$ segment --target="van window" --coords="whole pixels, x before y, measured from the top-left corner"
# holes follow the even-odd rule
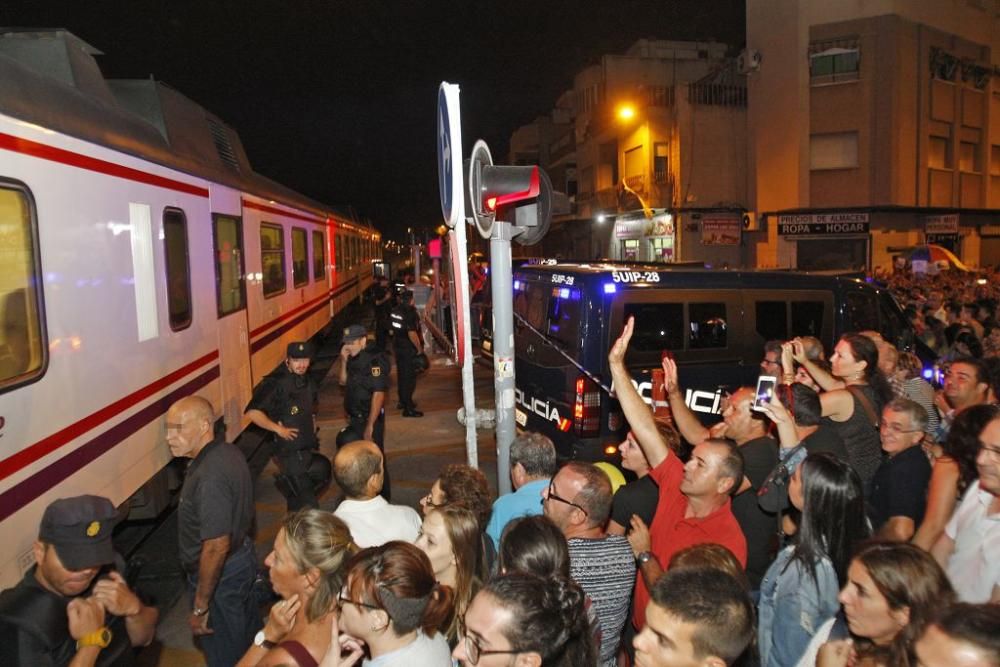
[[[516,291],[513,308],[515,313],[521,316],[532,327],[540,331],[545,330],[545,321],[547,310],[546,302],[548,294],[546,287],[537,283],[520,281],[520,288]]]
[[[787,333],[786,301],[757,301],[755,305],[756,319],[756,331],[765,341],[774,340],[787,340],[791,337]]]
[[[630,351],[639,352],[656,352],[662,350],[682,350],[684,346],[683,315],[683,303],[627,303],[624,307],[624,322],[631,316],[635,318],[635,328],[629,347]]]
[[[800,336],[810,336],[821,338],[823,322],[824,303],[817,301],[792,301],[791,306],[791,337]]]
[[[878,330],[878,312],[874,293],[860,292],[850,292],[846,294],[844,311],[845,317],[844,332],[856,332],[869,329]]]
[[[721,303],[690,303],[689,308],[689,349],[700,349],[723,348],[727,347],[727,324],[725,304]]]
[[[26,189],[5,182],[0,184],[0,226],[3,230],[0,240],[0,312],[0,388],[4,389],[39,377],[44,371],[47,355],[42,314],[41,280],[33,204]]]
[[[547,317],[547,334],[549,338],[560,343],[564,349],[576,349],[580,343],[580,316],[582,300],[580,290],[566,287],[552,288]]]

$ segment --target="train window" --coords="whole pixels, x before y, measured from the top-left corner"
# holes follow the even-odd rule
[[[689,303],[689,349],[702,349],[723,348],[727,347],[728,327],[725,303]]]
[[[313,280],[319,280],[325,276],[326,262],[324,236],[322,232],[313,230],[312,234],[313,244],[312,248],[313,268]]]
[[[343,251],[342,247],[343,243],[343,234],[336,234],[334,248],[335,258],[334,269],[337,271],[344,271],[343,260]]]
[[[174,331],[179,331],[189,327],[192,321],[192,305],[189,260],[189,249],[185,214],[180,209],[165,209],[163,216],[163,230],[167,295],[170,328]]]
[[[297,287],[308,283],[309,278],[308,269],[307,237],[306,230],[293,227],[291,231],[292,243],[292,259],[293,285]]]
[[[0,183],[0,251],[0,367],[0,389],[5,389],[35,379],[43,373],[47,360],[47,346],[45,342],[38,245],[33,203],[27,190],[10,183]]]
[[[274,224],[262,223],[260,230],[262,284],[264,297],[270,297],[285,292],[286,288],[285,261],[283,227]]]
[[[213,214],[213,230],[218,309],[219,317],[244,309],[246,301],[245,292],[241,222],[239,218],[223,215]]]

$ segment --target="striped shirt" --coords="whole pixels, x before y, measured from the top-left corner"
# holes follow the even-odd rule
[[[628,539],[623,536],[609,536],[599,539],[572,538],[568,540],[571,576],[591,598],[602,629],[600,652],[601,666],[614,667],[620,638],[628,615],[633,584],[636,576],[635,560]]]

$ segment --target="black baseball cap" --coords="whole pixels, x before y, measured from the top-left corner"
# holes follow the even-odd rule
[[[314,353],[314,345],[308,341],[292,342],[287,346],[286,357],[294,359],[311,358]]]
[[[77,571],[112,563],[114,559],[112,540],[112,531],[116,522],[117,514],[115,508],[107,498],[89,495],[56,500],[46,508],[41,521],[38,537],[40,541],[53,545],[60,560],[65,568]]]

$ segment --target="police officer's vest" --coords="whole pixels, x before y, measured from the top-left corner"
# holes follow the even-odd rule
[[[0,622],[31,636],[57,663],[68,663],[76,653],[76,645],[69,632],[66,601],[35,586],[21,584],[0,594]],[[134,664],[134,658],[126,627],[120,618],[108,615],[107,619],[112,631],[111,643],[100,651],[97,663],[98,667]],[[24,576],[33,576],[32,571]]]
[[[373,391],[372,386],[372,378],[380,377],[383,369],[386,365],[378,349],[370,344],[355,357],[348,359],[348,375],[345,396],[345,410],[350,418],[356,420],[367,419],[370,410]]]
[[[391,315],[391,323],[393,330],[393,336],[394,348],[397,353],[415,353],[416,349],[409,337],[408,332],[413,329],[409,322],[411,318],[416,320],[415,309],[411,304],[401,304],[392,310]]]
[[[307,376],[300,376],[287,371],[277,379],[278,385],[277,389],[280,407],[277,415],[268,415],[273,421],[280,422],[286,427],[298,429],[298,436],[293,441],[281,441],[279,450],[290,451],[313,448],[317,443],[315,432],[313,409],[314,394],[311,382]]]

